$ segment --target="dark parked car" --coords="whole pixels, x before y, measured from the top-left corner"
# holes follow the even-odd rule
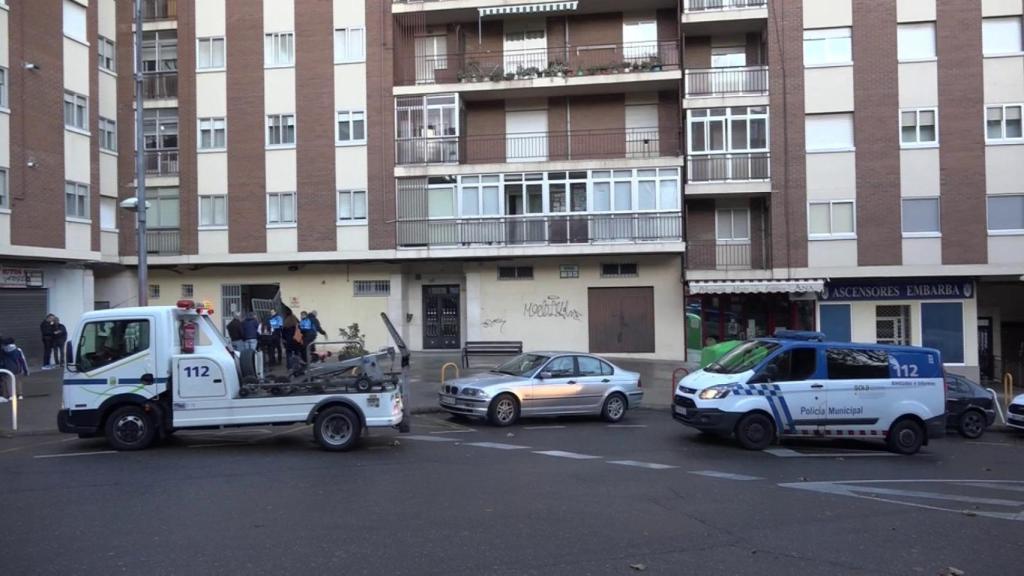
[[[979,438],[994,421],[995,417],[994,399],[990,393],[979,385],[962,376],[951,374],[945,374],[946,394],[947,427],[956,430],[963,436],[970,439]]]

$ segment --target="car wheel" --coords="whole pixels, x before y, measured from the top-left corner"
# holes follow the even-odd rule
[[[894,423],[889,430],[887,440],[887,445],[890,451],[900,454],[907,455],[911,455],[918,452],[924,441],[924,431],[920,424],[913,420],[905,418]]]
[[[142,450],[150,446],[156,438],[156,426],[152,418],[139,406],[128,405],[115,409],[108,417],[105,424],[105,433],[107,441],[115,450],[126,451]]]
[[[986,420],[983,414],[977,410],[972,409],[967,411],[961,416],[958,428],[959,433],[964,437],[970,439],[976,439],[982,436],[986,428]]]
[[[605,401],[602,408],[601,415],[604,420],[611,423],[615,423],[621,421],[625,416],[627,409],[627,402],[624,396],[618,393],[612,393]]]
[[[775,435],[775,427],[770,418],[763,414],[759,413],[754,413],[745,415],[737,424],[735,433],[738,441],[743,448],[750,450],[762,450],[768,447],[774,441]]]
[[[509,426],[513,424],[518,420],[520,413],[520,407],[516,398],[511,394],[506,393],[498,396],[491,403],[488,410],[488,419],[493,425],[501,427]]]
[[[320,412],[317,416],[314,426],[314,435],[316,440],[326,451],[346,451],[354,447],[362,432],[360,420],[353,410],[344,406],[332,406]]]

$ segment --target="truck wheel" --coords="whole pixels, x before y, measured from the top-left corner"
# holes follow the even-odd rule
[[[239,354],[239,362],[242,378],[258,378],[256,366],[256,352],[249,349],[242,349]]]
[[[752,413],[745,416],[740,420],[736,427],[735,433],[738,441],[743,448],[750,450],[762,450],[766,448],[773,442],[775,435],[775,428],[772,420],[763,414],[757,413]]]
[[[924,441],[924,430],[917,422],[909,418],[904,418],[894,423],[889,430],[887,438],[887,444],[890,451],[900,454],[907,455],[911,455],[917,453]]]
[[[606,399],[602,408],[601,416],[606,422],[615,423],[621,421],[625,416],[627,409],[627,401],[620,393],[613,393]]]
[[[141,407],[133,405],[127,405],[116,409],[107,417],[105,424],[105,435],[108,442],[115,450],[125,451],[141,450],[150,446],[156,437],[156,424]]]
[[[493,425],[501,427],[512,425],[518,420],[520,413],[519,403],[513,395],[508,393],[503,393],[493,400],[488,410],[488,419]]]
[[[984,415],[979,411],[974,409],[970,409],[961,416],[958,428],[959,433],[964,437],[970,439],[976,439],[982,436],[986,428],[986,420]]]
[[[343,406],[332,406],[320,412],[317,417],[314,426],[314,433],[316,441],[327,451],[348,451],[355,445],[361,434],[361,424],[359,418],[350,408]]]

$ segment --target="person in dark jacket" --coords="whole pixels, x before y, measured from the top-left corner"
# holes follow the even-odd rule
[[[42,370],[48,370],[52,368],[51,360],[53,349],[54,316],[51,314],[47,314],[40,326],[41,336],[43,347],[43,357]]]
[[[300,355],[304,362],[309,362],[308,353],[311,344],[315,341],[317,334],[313,320],[305,310],[300,313],[299,329],[302,339]]]
[[[9,337],[0,337],[0,369],[8,370],[16,376],[29,375],[29,370],[28,365],[23,351],[16,345],[14,339]],[[12,397],[18,392],[12,389],[4,390],[4,386],[10,386],[6,378],[0,377],[0,395],[8,397]]]
[[[66,327],[60,321],[58,317],[54,316],[53,321],[52,341],[54,362],[55,367],[63,367],[65,363],[65,347],[67,342],[68,334]]]
[[[242,331],[243,347],[245,349],[256,351],[259,337],[259,320],[254,312],[249,312],[244,320],[241,327]]]
[[[239,314],[235,313],[231,321],[227,325],[228,336],[234,350],[239,351],[243,348],[243,340],[242,325]]]
[[[286,306],[283,308],[284,316],[282,323],[282,336],[286,354],[286,365],[290,370],[294,364],[293,359],[296,355],[301,355],[302,345],[296,341],[296,333],[298,332],[299,322],[291,309]],[[301,332],[298,337],[301,338]]]
[[[275,366],[280,364],[282,357],[281,344],[282,346],[283,319],[277,311],[274,311],[272,315],[262,324],[261,329],[262,339],[264,342],[264,348],[269,360],[270,366]]]

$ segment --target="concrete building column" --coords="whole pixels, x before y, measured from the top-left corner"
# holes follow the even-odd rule
[[[469,341],[482,340],[481,333],[481,280],[479,270],[465,270],[465,277],[466,286],[465,291],[466,297],[465,312],[465,340]]]

